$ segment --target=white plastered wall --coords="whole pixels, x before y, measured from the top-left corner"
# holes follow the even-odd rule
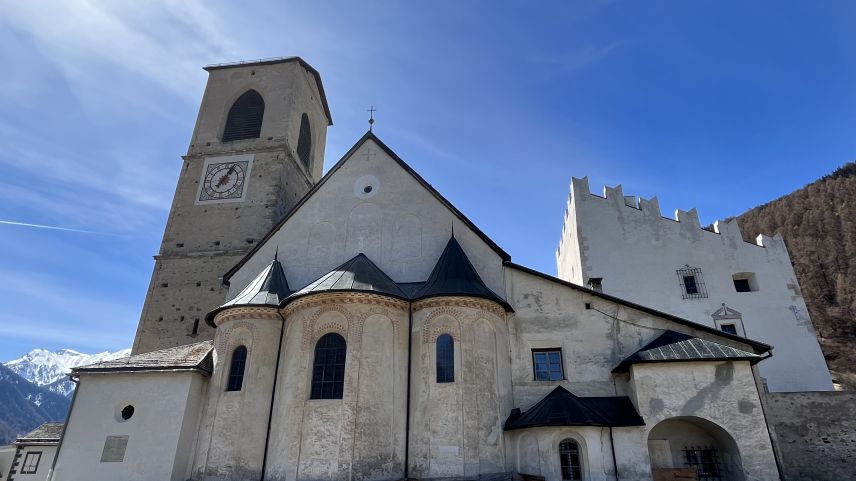
[[[199,413],[207,377],[195,372],[147,372],[100,374],[82,374],[52,479],[56,481],[113,481],[117,480],[136,481],[160,480],[183,481],[190,477],[192,449],[198,430]],[[129,436],[123,462],[101,462],[102,452],[107,436]],[[121,421],[120,410],[127,405],[134,405],[134,415],[126,421]]]
[[[499,293],[503,293],[502,258],[406,171],[384,152],[373,140],[368,139],[288,220],[230,279],[229,298],[235,297],[271,260],[277,251],[291,289],[298,290],[347,260],[362,252],[396,282],[420,282],[426,280],[453,232],[487,286]],[[371,192],[365,193],[365,187],[371,187]]]
[[[773,345],[776,356],[761,365],[761,372],[771,391],[808,391],[832,389],[831,379],[801,294],[787,250],[781,237],[759,236],[757,244],[743,241],[736,221],[717,224],[717,233],[701,229],[696,210],[677,211],[675,220],[662,217],[657,199],[640,199],[625,197],[620,186],[604,189],[604,197],[591,194],[586,178],[574,180],[561,242],[557,255],[559,277],[572,282],[585,283],[591,278],[603,278],[603,292],[713,327],[718,327],[712,315],[724,305],[742,314],[742,321],[735,321],[747,337]],[[687,265],[700,269],[707,297],[684,300],[677,270]],[[732,276],[739,273],[754,273],[758,291],[736,292]]]

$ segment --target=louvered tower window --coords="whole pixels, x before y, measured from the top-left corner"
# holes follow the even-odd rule
[[[233,352],[231,362],[227,386],[227,391],[239,391],[242,389],[242,385],[246,363],[247,355],[247,348],[244,346],[238,346]]]
[[[436,379],[437,383],[450,383],[454,382],[454,342],[453,337],[449,334],[442,334],[437,338],[436,345]]]
[[[313,364],[312,381],[310,399],[342,399],[346,356],[346,341],[341,335],[334,333],[329,333],[319,339],[315,347],[315,355]]]
[[[298,139],[297,150],[298,155],[303,164],[308,168],[310,167],[310,159],[312,144],[310,123],[307,113],[302,114]]]
[[[222,138],[223,143],[238,140],[256,138],[260,137],[261,128],[265,105],[261,96],[256,90],[249,90],[238,98],[230,108]]]

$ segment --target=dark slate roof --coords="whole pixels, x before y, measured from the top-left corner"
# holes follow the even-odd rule
[[[396,283],[379,268],[364,254],[361,253],[288,297],[286,303],[297,298],[311,294],[326,292],[344,292],[355,291],[385,295],[407,300],[407,295],[400,289]]]
[[[243,61],[208,65],[202,68],[209,72],[215,70],[237,67],[258,66],[277,64],[282,63],[297,62],[305,69],[314,76],[320,94],[323,107],[328,121],[328,125],[333,125],[332,118],[324,89],[319,72],[301,58],[296,56],[287,57]]]
[[[641,426],[645,424],[628,397],[577,397],[562,386],[558,386],[540,401],[525,412],[514,408],[503,426],[505,431],[527,428],[545,426],[601,426],[610,427],[633,426]]]
[[[502,305],[508,312],[513,310],[505,300],[485,285],[460,245],[454,237],[451,237],[427,281],[412,296],[414,300],[442,296],[461,296],[478,297],[494,301]]]
[[[763,360],[763,356],[678,332],[668,330],[622,361],[612,372],[625,372],[630,365],[640,363],[665,362],[700,361],[735,360],[747,360],[753,363]]]
[[[450,202],[446,199],[429,183],[424,179],[385,144],[372,132],[368,130],[351,148],[298,203],[280,222],[276,225],[237,263],[224,275],[223,281],[227,286],[232,276],[270,240],[301,207],[305,203],[338,171],[365,142],[372,140],[403,169],[408,173],[437,200],[493,250],[503,261],[510,261],[511,257]]]
[[[209,340],[201,342],[174,347],[156,351],[138,354],[123,358],[94,364],[76,367],[72,369],[72,375],[84,373],[119,372],[146,371],[198,371],[210,375],[213,370],[213,363],[211,353],[213,349],[213,341]]]
[[[523,272],[575,290],[581,291],[587,294],[662,318],[693,329],[706,332],[715,336],[730,339],[750,346],[758,352],[768,352],[772,350],[772,346],[759,341],[723,332],[716,328],[701,324],[621,298],[566,281],[530,268],[505,260],[504,266]]]
[[[266,306],[277,307],[291,292],[282,267],[279,261],[275,258],[273,262],[260,272],[255,279],[251,282],[234,298],[207,314],[205,319],[208,324],[214,327],[213,320],[216,314],[231,307],[244,306]]]
[[[15,442],[18,444],[27,444],[32,443],[47,444],[58,443],[62,435],[64,427],[64,423],[54,422],[45,423],[29,433],[25,435],[17,437]]]

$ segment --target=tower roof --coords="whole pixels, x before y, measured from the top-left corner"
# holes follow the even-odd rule
[[[545,426],[605,426],[609,427],[626,426],[641,426],[645,424],[628,397],[624,396],[616,397],[578,397],[561,386],[557,386],[554,390],[525,412],[521,413],[519,409],[513,409],[504,426],[506,431],[525,428]]]
[[[243,306],[263,306],[278,307],[281,301],[291,294],[283,269],[279,261],[275,258],[268,266],[259,273],[255,279],[251,282],[235,297],[206,315],[205,321],[214,328],[213,320],[217,313],[232,307]]]
[[[407,300],[407,295],[400,289],[396,283],[379,268],[365,255],[361,253],[322,276],[302,289],[290,295],[286,301],[290,301],[300,297],[312,294],[326,292],[346,292],[353,291],[385,295]]]
[[[425,284],[412,295],[413,299],[417,300],[431,297],[448,296],[463,296],[483,298],[499,303],[508,311],[512,311],[510,305],[500,296],[486,286],[456,239],[451,237]]]
[[[324,89],[319,72],[304,60],[297,56],[292,56],[288,57],[270,58],[263,59],[206,65],[202,68],[209,72],[216,70],[240,67],[260,66],[294,62],[300,65],[314,77],[320,94],[322,104],[328,121],[328,125],[333,125],[332,118]]]
[[[755,363],[764,360],[763,356],[708,340],[673,331],[668,330],[630,356],[625,358],[612,372],[624,372],[633,364],[643,363],[664,362],[710,361],[726,360],[730,361],[745,360]]]

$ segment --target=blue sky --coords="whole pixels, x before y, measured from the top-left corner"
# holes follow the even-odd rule
[[[378,107],[376,133],[520,263],[552,274],[570,176],[589,176],[593,190],[621,183],[627,195],[658,196],[664,214],[697,206],[703,224],[735,214],[796,189],[856,157],[856,4],[849,2],[522,2],[206,2],[0,1],[0,65],[0,146],[0,360],[8,360],[36,347],[68,347],[88,352],[119,349],[131,344],[179,170],[206,81],[205,64],[299,54],[321,72],[335,123],[328,131],[327,169],[366,131],[367,106]],[[83,231],[48,229],[10,223],[36,224]]]

